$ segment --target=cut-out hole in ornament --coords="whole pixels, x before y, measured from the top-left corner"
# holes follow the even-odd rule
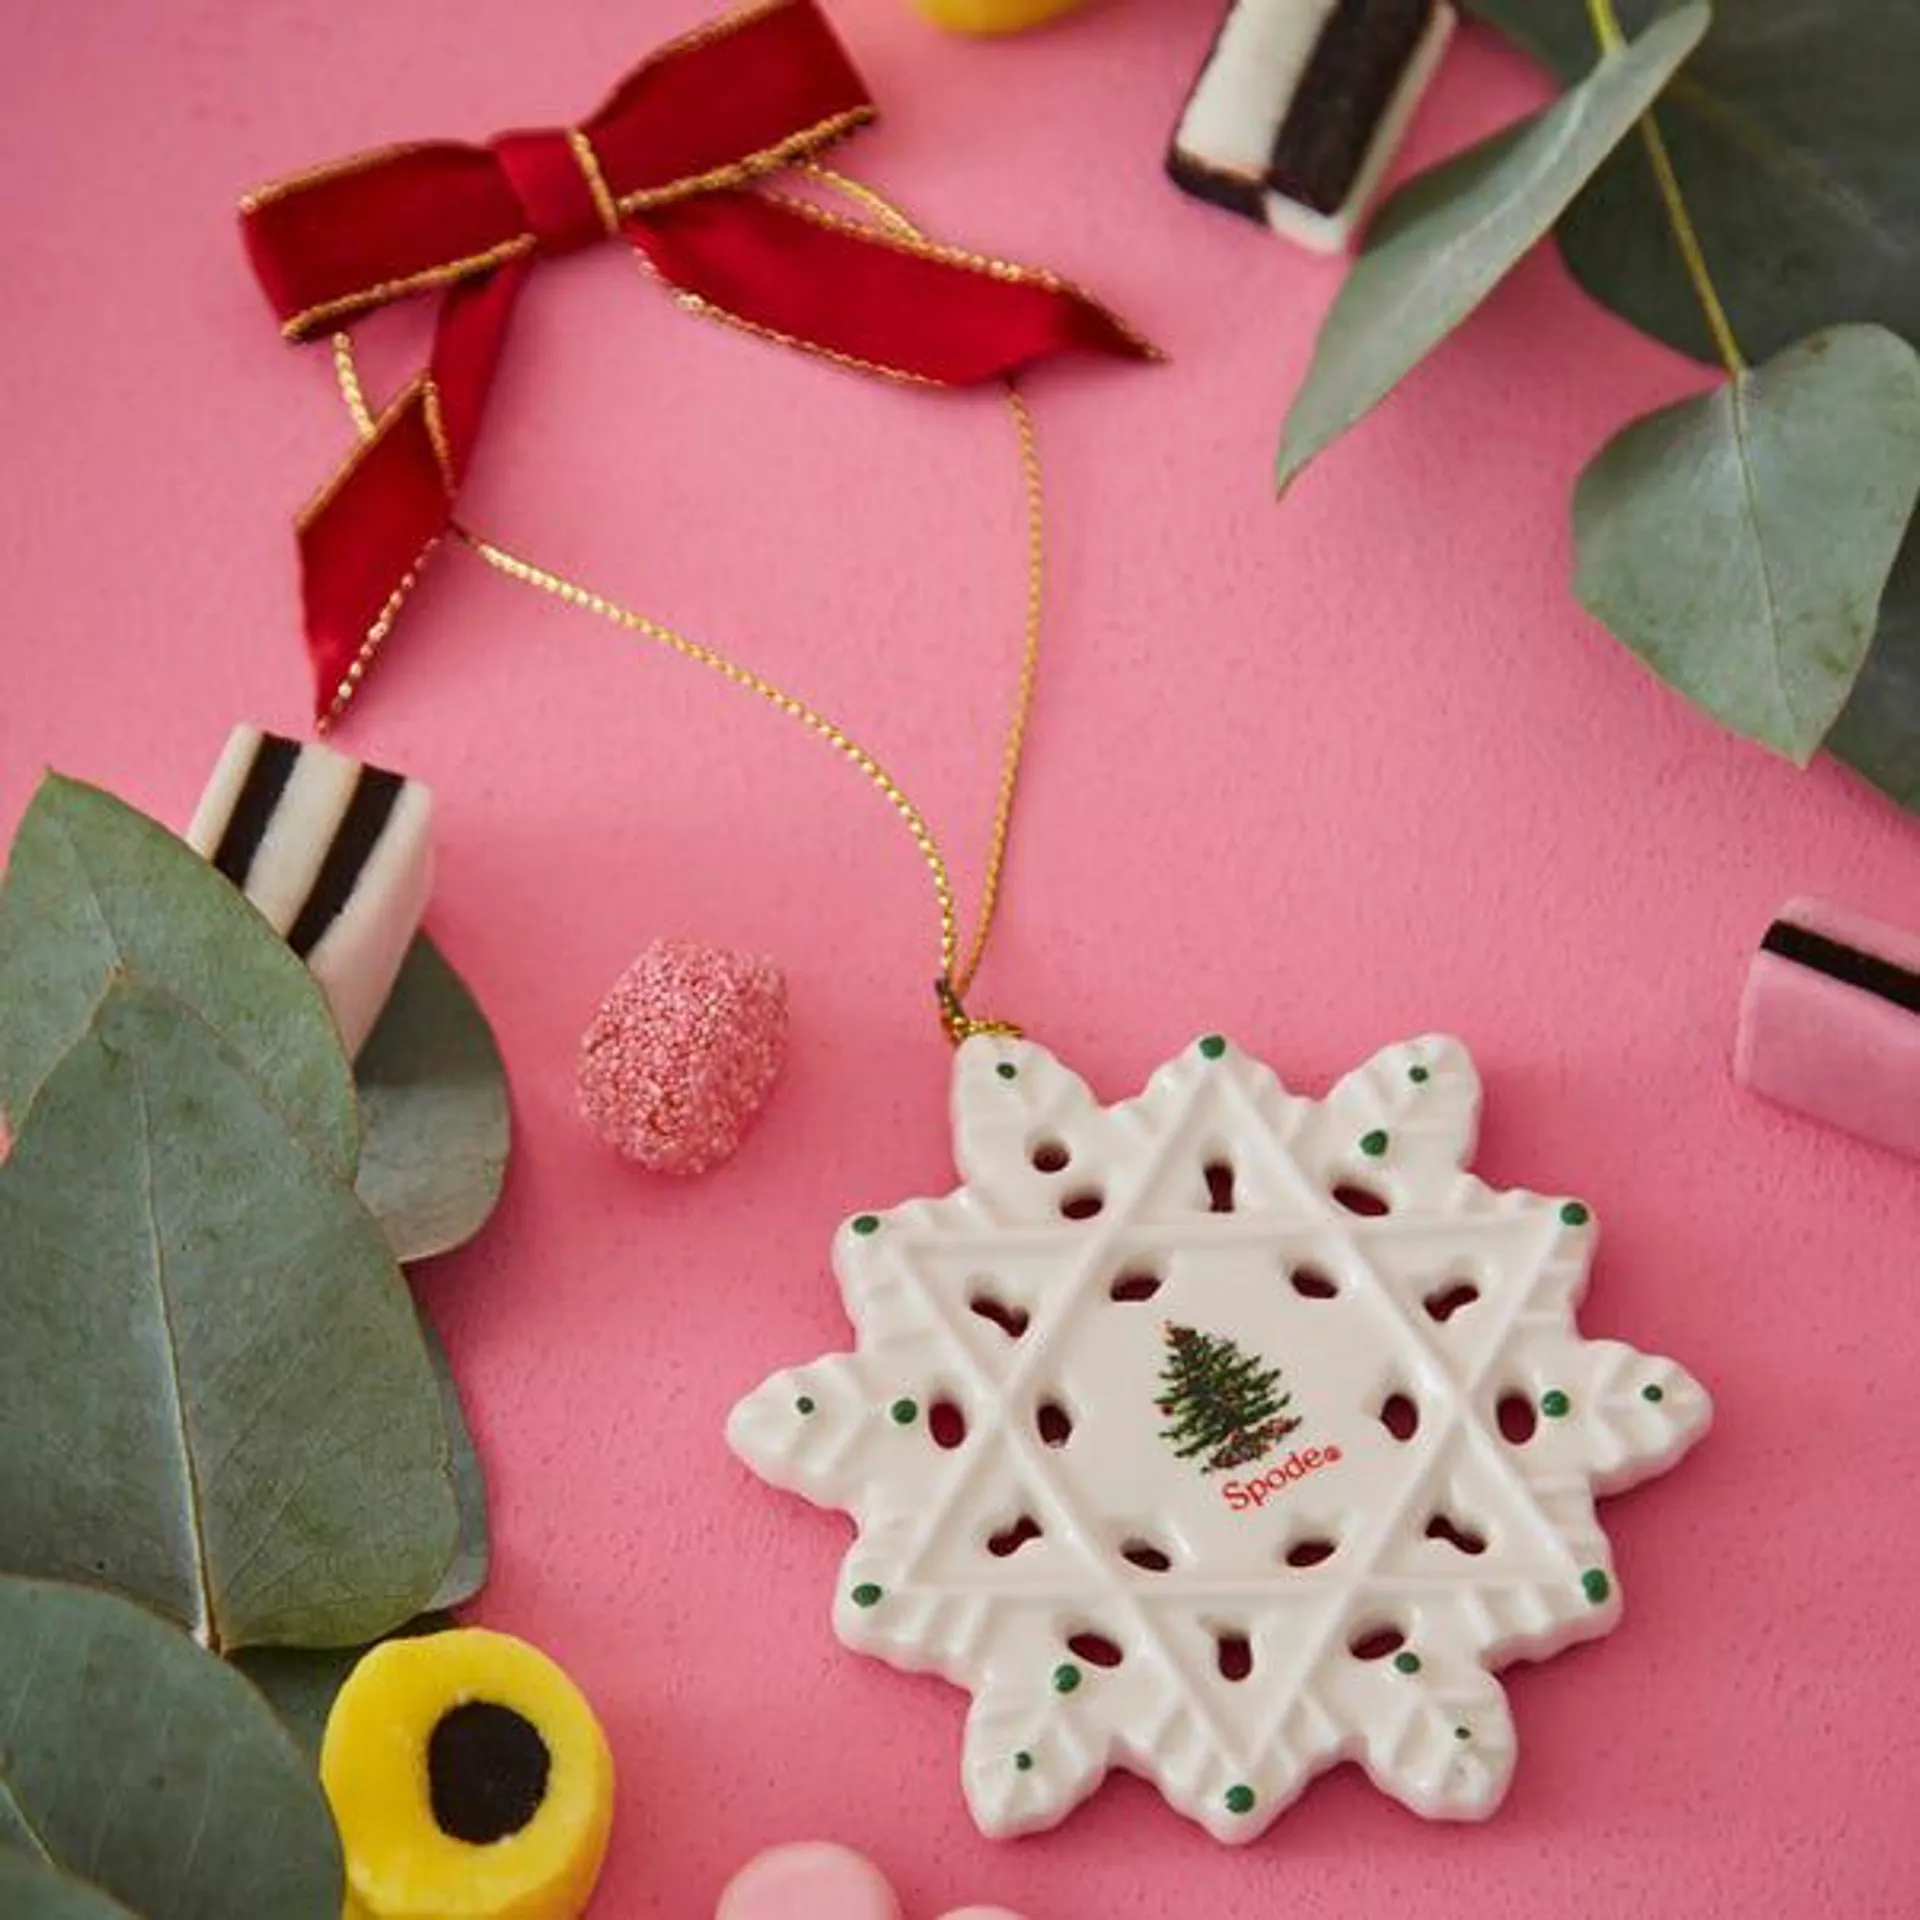
[[[1394,1439],[1403,1443],[1412,1439],[1417,1432],[1420,1422],[1419,1408],[1413,1399],[1405,1393],[1396,1392],[1385,1401],[1379,1415],[1381,1423]]]
[[[1292,1289],[1303,1298],[1314,1300],[1326,1300],[1336,1298],[1340,1289],[1335,1280],[1321,1270],[1311,1267],[1293,1269],[1289,1276]]]
[[[1072,1157],[1070,1149],[1061,1140],[1049,1138],[1039,1142],[1033,1147],[1030,1157],[1033,1168],[1042,1174],[1051,1175],[1065,1170],[1071,1163]]]
[[[1391,1204],[1385,1197],[1374,1189],[1351,1182],[1342,1182],[1333,1188],[1331,1194],[1332,1199],[1347,1211],[1360,1217],[1375,1218],[1387,1215],[1391,1210]]]
[[[1124,1659],[1122,1648],[1109,1638],[1094,1631],[1082,1631],[1071,1636],[1066,1643],[1069,1651],[1079,1659],[1094,1667],[1109,1670],[1119,1667]]]
[[[1059,1211],[1064,1218],[1077,1222],[1092,1219],[1104,1210],[1104,1196],[1099,1190],[1088,1189],[1079,1191],[1065,1198],[1060,1204]]]
[[[1430,1517],[1425,1529],[1425,1536],[1430,1540],[1443,1541],[1464,1555],[1477,1556],[1486,1551],[1487,1541],[1482,1534],[1461,1526],[1445,1513],[1436,1513]]]
[[[1153,1573],[1164,1573],[1172,1569],[1172,1557],[1159,1547],[1144,1539],[1135,1538],[1127,1541],[1121,1548],[1121,1557],[1134,1567]]]
[[[1511,1445],[1522,1446],[1531,1441],[1537,1426],[1536,1408],[1531,1397],[1516,1390],[1510,1390],[1502,1395],[1497,1405],[1496,1415],[1501,1436]]]
[[[1423,1304],[1425,1310],[1434,1321],[1444,1324],[1460,1311],[1480,1298],[1479,1289],[1470,1282],[1455,1281],[1424,1297]]]
[[[1244,1681],[1252,1674],[1254,1663],[1252,1644],[1245,1634],[1234,1632],[1216,1634],[1216,1666],[1221,1677],[1230,1682]]]
[[[1074,1423],[1066,1408],[1053,1399],[1041,1402],[1036,1415],[1036,1426],[1040,1437],[1047,1446],[1054,1448],[1064,1447],[1072,1437]]]
[[[1204,1173],[1208,1195],[1209,1211],[1217,1215],[1235,1212],[1235,1169],[1226,1160],[1214,1159],[1205,1164]]]
[[[927,1416],[928,1430],[936,1445],[945,1450],[954,1450],[965,1442],[968,1429],[964,1413],[956,1402],[944,1398],[934,1402],[929,1408]]]
[[[1332,1539],[1320,1538],[1310,1538],[1297,1541],[1290,1546],[1284,1556],[1285,1562],[1289,1567],[1302,1570],[1319,1566],[1332,1557],[1337,1550],[1338,1543]]]
[[[986,1542],[989,1553],[997,1558],[1007,1558],[1018,1552],[1025,1545],[1043,1537],[1043,1529],[1031,1515],[1023,1514],[1009,1526],[991,1535]]]
[[[1399,1629],[1391,1625],[1381,1625],[1362,1630],[1349,1643],[1349,1651],[1353,1657],[1364,1662],[1372,1662],[1384,1659],[1401,1649],[1406,1644],[1406,1635]]]
[[[1031,1318],[1025,1309],[1012,1306],[990,1293],[982,1291],[972,1294],[969,1304],[974,1314],[998,1327],[1009,1339],[1018,1340],[1028,1329]]]
[[[1114,1279],[1109,1290],[1110,1300],[1123,1303],[1139,1303],[1152,1299],[1164,1284],[1159,1274],[1143,1269],[1130,1269]]]

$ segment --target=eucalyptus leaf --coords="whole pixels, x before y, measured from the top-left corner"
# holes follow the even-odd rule
[[[484,1225],[499,1197],[508,1154],[510,1123],[504,1067],[488,1023],[458,975],[424,934],[415,939],[386,1006],[355,1063],[362,1122],[358,1193],[385,1229],[398,1261],[409,1263],[451,1250],[467,1241]]]
[[[317,1768],[326,1723],[339,1690],[371,1646],[325,1649],[255,1648],[244,1650],[232,1662],[259,1691],[308,1761]],[[383,1638],[408,1638],[447,1630],[456,1624],[450,1615],[429,1612]]]
[[[1368,412],[1475,310],[1553,225],[1608,153],[1624,138],[1704,33],[1710,11],[1694,3],[1658,22],[1629,47],[1600,61],[1591,74],[1548,109],[1408,182],[1382,209],[1322,329],[1311,366],[1286,420],[1278,464],[1278,483],[1283,489],[1309,461]]]
[[[18,1135],[36,1093],[116,980],[150,980],[188,1004],[232,1047],[284,1123],[302,1134],[331,1171],[350,1177],[359,1151],[352,1082],[333,1022],[309,972],[237,890],[187,845],[116,798],[82,783],[51,774],[40,785],[20,824],[0,894],[0,1107]]]
[[[266,1103],[244,1063],[186,1005],[154,987],[116,984],[40,1091],[0,1177],[0,1570],[99,1583],[142,1601],[220,1649],[259,1643],[360,1644],[422,1610],[455,1553],[456,1513],[440,1399],[405,1284],[372,1217]]]
[[[1881,323],[1920,343],[1920,175],[1914,130],[1920,111],[1920,8],[1905,0],[1742,0],[1722,7],[1698,52],[1667,89],[1656,114],[1711,274],[1746,356],[1766,360],[1817,328],[1848,321]],[[1592,294],[1646,332],[1700,359],[1718,359],[1675,248],[1645,150],[1637,141],[1611,156],[1559,225],[1559,240],[1572,271]],[[1586,0],[1466,0],[1466,5],[1570,82],[1592,67],[1596,46]],[[1630,32],[1662,11],[1660,0],[1619,0],[1618,13]]]
[[[490,1564],[490,1536],[484,1475],[445,1347],[423,1310],[418,1319],[440,1395],[458,1515],[458,1534],[454,1553],[428,1604],[433,1609],[451,1608],[475,1596],[485,1584]]]
[[[1804,765],[1844,707],[1874,632],[1880,598],[1920,491],[1920,354],[1883,328],[1843,327],[1815,335],[1758,369],[1635,423],[1614,438],[1581,474],[1573,505],[1577,593],[1584,604],[1658,673],[1729,726]]]
[[[1920,814],[1920,520],[1911,522],[1882,601],[1878,631],[1847,706],[1827,739],[1826,748],[1910,810]]]
[[[7,1857],[5,1849],[23,1849],[37,1853],[41,1852],[37,1839],[5,1787],[4,1781],[0,1779],[0,1859]]]
[[[317,1778],[258,1695],[241,1677],[154,1616],[112,1595],[60,1584],[0,1577],[0,1792],[12,1802],[53,1864],[153,1920],[340,1920],[344,1870],[335,1830]],[[46,1905],[43,1914],[78,1917],[116,1909]]]
[[[10,1920],[139,1920],[135,1914],[90,1883],[68,1875],[39,1856],[0,1849],[0,1912]]]

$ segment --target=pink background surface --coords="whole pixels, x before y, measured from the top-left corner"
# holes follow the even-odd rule
[[[344,744],[432,780],[445,808],[435,930],[491,1010],[515,1079],[519,1135],[509,1197],[485,1240],[429,1277],[491,1470],[499,1561],[480,1616],[541,1641],[584,1682],[611,1726],[623,1785],[600,1915],[704,1920],[728,1872],[765,1843],[823,1834],[868,1848],[923,1916],[989,1898],[1045,1920],[1201,1915],[1912,1913],[1920,1698],[1910,1624],[1920,1558],[1916,1169],[1737,1094],[1726,1067],[1743,959],[1779,901],[1804,889],[1895,919],[1920,917],[1916,828],[1831,766],[1804,776],[1714,732],[1580,614],[1569,595],[1565,500],[1577,468],[1617,423],[1692,388],[1699,374],[1586,304],[1553,257],[1533,259],[1449,348],[1276,509],[1267,483],[1276,429],[1340,272],[1176,195],[1159,175],[1161,145],[1216,21],[1213,0],[1122,0],[1024,44],[956,44],[888,0],[840,0],[836,13],[884,109],[844,158],[949,238],[1051,263],[1093,284],[1176,356],[1167,369],[1052,369],[1032,383],[1054,492],[1051,651],[1005,926],[984,994],[1117,1096],[1198,1031],[1218,1025],[1314,1089],[1389,1038],[1445,1027],[1473,1045],[1488,1082],[1487,1177],[1590,1196],[1606,1229],[1587,1327],[1682,1357],[1718,1393],[1720,1425],[1682,1470],[1610,1509],[1629,1615],[1615,1637],[1511,1678],[1523,1755],[1508,1807],[1484,1829],[1430,1830],[1343,1770],[1251,1851],[1223,1851],[1123,1780],[1053,1835],[1000,1847],[973,1834],[957,1795],[962,1696],[839,1652],[827,1615],[845,1525],[760,1487],[723,1450],[724,1413],[765,1372],[843,1341],[824,1248],[842,1213],[946,1185],[945,1051],[928,1017],[929,905],[916,856],[874,797],[814,744],[708,679],[453,558],[437,567]],[[288,517],[346,444],[323,353],[283,348],[244,269],[229,210],[243,186],[365,143],[569,117],[700,2],[13,0],[1,89],[0,823],[9,828],[48,762],[181,821],[236,716],[296,731],[306,717]],[[1014,464],[998,403],[871,384],[678,314],[611,248],[544,274],[518,322],[469,510],[476,525],[740,652],[842,717],[890,762],[974,872],[1021,591]],[[770,950],[791,972],[796,1045],[765,1124],[723,1175],[663,1186],[604,1158],[570,1114],[571,1046],[598,995],[642,942],[662,931]],[[1470,32],[1416,127],[1415,164],[1513,117],[1541,94],[1522,62]]]

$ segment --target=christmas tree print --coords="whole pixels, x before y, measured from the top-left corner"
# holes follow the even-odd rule
[[[1166,1391],[1155,1403],[1169,1421],[1161,1433],[1182,1460],[1205,1456],[1202,1473],[1224,1471],[1259,1459],[1302,1422],[1286,1412],[1292,1396],[1279,1390],[1281,1370],[1269,1367],[1228,1338],[1169,1323],[1163,1331],[1169,1353],[1160,1379]]]

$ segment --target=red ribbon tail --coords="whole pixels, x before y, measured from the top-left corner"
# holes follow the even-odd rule
[[[930,384],[962,386],[1007,376],[1053,355],[1075,350],[1149,359],[1160,358],[1157,350],[1091,297],[1056,276],[866,226],[801,203],[748,191],[706,193],[648,211],[626,223],[628,236],[663,279],[749,327],[865,370]]]
[[[325,490],[303,513],[298,528],[307,646],[313,670],[316,716],[325,720],[349,698],[429,551],[450,525],[452,501],[443,482],[426,423],[425,379],[406,389]]]
[[[429,368],[397,396],[320,495],[304,511],[298,524],[307,646],[314,674],[316,713],[323,722],[345,705],[383,640],[431,550],[453,525],[453,510],[480,428],[507,325],[532,263],[522,260],[448,292],[440,314]]]

